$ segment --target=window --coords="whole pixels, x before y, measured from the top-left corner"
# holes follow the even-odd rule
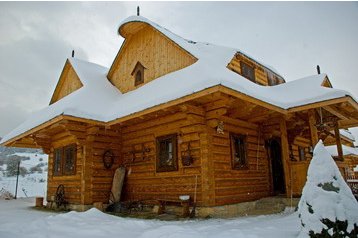
[[[247,168],[247,164],[246,143],[246,136],[242,135],[230,134],[231,145],[232,159],[232,168],[235,169],[240,169]]]
[[[241,67],[241,75],[250,80],[253,82],[255,82],[255,73],[254,68],[245,63],[241,61],[240,63]]]
[[[305,161],[306,159],[305,152],[305,148],[304,147],[300,147],[299,145],[298,149],[300,162],[301,161]]]
[[[138,61],[135,66],[131,74],[133,76],[134,74],[134,85],[137,86],[143,83],[144,83],[144,71],[145,67]]]
[[[54,154],[54,175],[57,176],[67,175],[71,175],[75,174],[76,160],[76,155],[77,153],[75,144],[74,144],[63,147],[55,149]]]
[[[157,147],[157,156],[156,161],[157,169],[156,167],[157,172],[175,171],[178,169],[177,162],[177,137],[176,133],[171,135],[163,136],[162,137],[158,137],[156,141]]]
[[[279,83],[279,78],[278,80],[277,76],[273,75],[269,76],[268,77],[269,85],[272,86],[280,84]]]

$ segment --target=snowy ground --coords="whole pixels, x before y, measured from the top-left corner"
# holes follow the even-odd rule
[[[27,197],[41,196],[46,197],[47,184],[47,169],[48,157],[46,154],[32,153],[15,153],[14,155],[22,156],[27,157],[31,158],[28,160],[21,161],[20,166],[25,167],[28,171],[32,167],[42,163],[47,164],[42,168],[45,169],[46,167],[46,171],[40,173],[36,172],[32,174],[28,174],[24,176],[19,176],[19,181],[18,186],[17,197]],[[3,176],[0,172],[0,191],[2,188],[10,192],[14,195],[15,194],[16,180],[16,176],[8,177]],[[6,165],[0,166],[4,170],[6,170]]]
[[[296,237],[300,229],[299,225],[300,223],[296,213],[288,212],[275,215],[251,217],[247,217],[232,219],[186,220],[188,221],[170,221],[148,220],[129,218],[123,218],[105,214],[95,209],[92,209],[86,212],[72,212],[61,214],[37,211],[30,208],[34,203],[34,198],[24,198],[16,200],[0,200],[0,238],[26,237],[43,238],[60,238],[64,237],[68,238],[111,237],[130,237],[151,238],[168,237],[172,238],[177,237],[193,237],[197,238],[204,237],[213,237],[218,238],[233,237],[256,238],[260,237],[271,238],[285,238]]]

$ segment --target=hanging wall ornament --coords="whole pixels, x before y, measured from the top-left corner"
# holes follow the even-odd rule
[[[110,169],[112,166],[114,162],[114,157],[115,157],[113,152],[110,150],[108,150],[104,152],[103,157],[103,162],[104,166],[106,169]]]
[[[224,134],[224,122],[223,121],[219,121],[216,129],[218,134]]]

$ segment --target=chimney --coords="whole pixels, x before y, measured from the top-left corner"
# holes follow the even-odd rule
[[[317,73],[320,74],[321,73],[320,68],[319,64],[318,66],[317,64]]]
[[[75,52],[76,51],[72,50],[72,58],[74,58]]]
[[[140,16],[140,9],[138,5],[137,8],[137,16]]]

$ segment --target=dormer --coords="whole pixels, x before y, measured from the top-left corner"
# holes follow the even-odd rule
[[[172,39],[173,34],[164,29],[152,23],[148,20],[139,16],[130,17],[130,18],[120,25],[118,32],[125,40],[120,49],[108,73],[107,77],[111,83],[115,86],[123,93],[131,91],[146,84],[155,79],[167,74],[184,68],[198,61],[194,56],[180,46]]]
[[[229,69],[239,74],[249,80],[257,84],[265,86],[272,86],[280,84],[285,83],[284,78],[275,72],[271,69],[254,60],[241,52],[237,52],[230,62],[227,66]]]

